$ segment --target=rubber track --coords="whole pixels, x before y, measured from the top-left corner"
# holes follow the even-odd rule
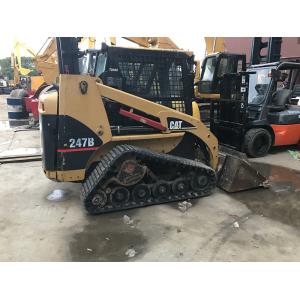
[[[105,155],[82,185],[80,193],[80,198],[84,203],[85,207],[90,214],[98,214],[126,209],[176,201],[181,201],[205,196],[211,194],[216,185],[216,178],[214,170],[200,162],[184,158],[166,154],[154,152],[149,150],[129,145],[118,145],[111,150]],[[90,200],[99,187],[101,187],[101,183],[105,181],[108,174],[111,169],[119,158],[120,160],[124,154],[134,154],[137,159],[150,159],[156,162],[154,163],[167,164],[182,168],[182,170],[190,169],[189,171],[199,172],[203,173],[204,172],[209,176],[209,183],[203,191],[197,192],[193,192],[189,191],[180,195],[171,195],[166,198],[161,198],[159,199],[152,196],[144,201],[138,203],[132,200],[123,204],[113,204],[109,202],[105,207],[101,208],[93,206]]]

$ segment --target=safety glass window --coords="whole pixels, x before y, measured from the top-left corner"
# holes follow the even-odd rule
[[[205,81],[212,81],[213,79],[214,74],[216,65],[216,58],[214,57],[209,57],[211,58],[207,58],[204,71],[203,70],[203,75],[202,80]]]

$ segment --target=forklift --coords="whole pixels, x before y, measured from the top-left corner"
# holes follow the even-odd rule
[[[208,86],[207,93],[213,94],[219,92],[219,98],[210,101],[210,129],[217,137],[220,144],[245,153],[251,157],[261,157],[266,155],[272,146],[293,145],[300,142],[300,108],[297,104],[298,100],[297,96],[300,79],[300,62],[296,60],[289,60],[279,61],[280,55],[281,38],[270,38],[267,44],[260,38],[254,38],[252,47],[251,64],[245,71],[244,67],[238,72],[227,72],[216,78],[208,85],[203,77],[199,87]],[[241,59],[245,64],[246,56],[235,55],[235,60]],[[262,49],[268,47],[267,56],[260,55]],[[221,58],[215,54],[216,65],[221,64]],[[212,57],[207,57],[204,62],[204,66],[207,66],[208,61]],[[232,64],[232,69],[236,70],[236,64]]]

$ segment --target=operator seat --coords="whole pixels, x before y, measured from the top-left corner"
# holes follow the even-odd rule
[[[272,102],[270,107],[270,111],[275,112],[277,112],[282,111],[286,109],[286,106],[291,98],[293,91],[294,90],[288,89],[277,90],[273,95]]]
[[[300,106],[294,105],[288,105],[293,93],[293,90],[289,89],[283,89],[278,91],[273,94],[272,104],[273,105],[269,107],[268,119],[271,124],[285,125],[298,124],[300,123]]]

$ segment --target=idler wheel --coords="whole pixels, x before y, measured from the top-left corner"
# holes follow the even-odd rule
[[[130,193],[128,189],[124,187],[115,187],[112,191],[110,195],[110,199],[112,202],[113,203],[121,203],[119,204],[129,201],[130,197]]]
[[[94,206],[101,208],[103,208],[107,203],[107,196],[105,192],[100,190],[92,197],[91,202],[93,205]]]
[[[201,191],[206,188],[209,183],[209,180],[207,176],[208,175],[202,174],[198,175],[195,175],[192,180],[191,182],[191,186],[193,190],[197,191]]]

